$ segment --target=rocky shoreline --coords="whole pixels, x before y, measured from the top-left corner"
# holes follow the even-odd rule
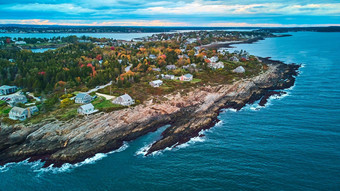
[[[159,98],[155,97],[138,106],[108,113],[100,113],[80,119],[76,118],[66,122],[47,119],[41,123],[34,125],[20,125],[10,126],[1,123],[0,134],[0,165],[12,162],[24,161],[28,158],[32,161],[40,160],[45,162],[44,167],[49,167],[52,163],[56,168],[65,163],[75,163],[80,162],[99,153],[106,153],[121,147],[125,141],[134,140],[165,125],[171,125],[163,131],[161,139],[152,144],[150,148],[146,151],[147,155],[153,152],[184,143],[197,136],[201,130],[210,128],[218,122],[217,117],[222,108],[233,108],[238,110],[248,103],[253,103],[257,100],[268,98],[273,90],[281,90],[293,86],[299,65],[292,64],[288,65],[278,61],[273,61],[267,58],[260,58],[268,65],[268,69],[255,77],[237,81],[232,84],[223,84],[192,89],[187,93],[179,92]]]

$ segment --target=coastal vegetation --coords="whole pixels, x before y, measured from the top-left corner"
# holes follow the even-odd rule
[[[51,39],[13,39],[3,38],[4,45],[0,51],[0,85],[14,85],[21,88],[25,95],[30,91],[32,96],[40,98],[34,103],[39,109],[39,114],[31,119],[37,122],[41,119],[53,117],[62,120],[68,120],[77,115],[77,108],[80,104],[75,104],[72,98],[78,92],[86,92],[99,86],[111,82],[111,85],[98,89],[97,92],[117,97],[128,92],[136,101],[137,105],[153,97],[161,99],[163,95],[179,92],[184,93],[193,88],[210,85],[227,84],[240,79],[252,77],[267,69],[265,65],[257,58],[244,51],[229,52],[222,50],[203,48],[202,45],[220,42],[245,41],[251,39],[256,39],[274,36],[269,33],[248,32],[206,31],[197,31],[197,32],[157,34],[146,38],[133,41],[120,41],[102,38],[80,37],[73,36],[65,37],[58,37]],[[26,41],[25,45],[50,44],[62,44],[63,46],[55,50],[51,50],[41,53],[34,53],[29,50],[22,49],[22,45],[15,45],[16,41]],[[124,108],[123,106],[116,105],[101,97],[99,97],[92,102],[95,108],[106,112]],[[189,81],[182,81],[178,79],[164,79],[161,87],[151,87],[148,82],[158,79],[162,79],[161,75],[182,76],[189,73],[194,77]],[[0,115],[4,118],[8,113],[8,105],[1,106]],[[239,73],[232,71],[239,66],[244,67],[244,72]],[[221,68],[212,67],[218,60],[221,64]],[[169,70],[169,66],[174,67]]]

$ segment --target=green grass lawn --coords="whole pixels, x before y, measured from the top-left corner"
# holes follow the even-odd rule
[[[94,105],[95,109],[97,109],[101,111],[111,111],[124,108],[126,107],[120,105],[114,104],[109,100],[106,100],[106,99],[102,97],[99,97],[95,99],[92,103]]]

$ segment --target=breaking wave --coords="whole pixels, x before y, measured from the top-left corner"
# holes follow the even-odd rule
[[[44,173],[49,172],[54,174],[59,173],[65,172],[69,172],[73,169],[84,165],[90,164],[94,164],[95,162],[100,160],[104,158],[110,154],[124,151],[129,147],[128,143],[124,142],[124,143],[119,149],[106,153],[99,153],[95,154],[95,156],[88,158],[81,162],[74,164],[66,163],[64,164],[60,167],[53,167],[53,164],[45,168],[43,168],[44,163],[40,160],[32,162],[29,162],[29,159],[16,163],[9,163],[3,166],[0,166],[0,172],[4,172],[8,171],[11,167],[16,166],[25,165],[29,165],[33,172],[37,172],[39,177],[42,173]]]

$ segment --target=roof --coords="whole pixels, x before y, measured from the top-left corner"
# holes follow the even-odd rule
[[[92,109],[95,107],[91,104],[93,103],[88,103],[90,104],[86,104],[79,107],[84,110]]]
[[[16,113],[21,114],[25,111],[27,110],[25,108],[17,107],[13,107],[10,112],[12,113]]]
[[[194,76],[191,74],[186,74],[184,75],[186,78],[190,78]]]
[[[2,86],[0,86],[0,89],[5,89],[16,88],[16,86],[12,86],[4,85]]]
[[[83,99],[88,96],[91,96],[86,93],[79,93],[76,95],[76,99]]]
[[[121,98],[125,101],[132,100],[132,98],[127,94],[125,94],[119,97]]]
[[[152,81],[152,83],[163,83],[163,81],[161,80],[156,80]]]

